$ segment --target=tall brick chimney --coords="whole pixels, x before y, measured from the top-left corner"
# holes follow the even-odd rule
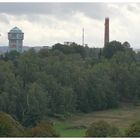
[[[104,42],[104,48],[108,42],[109,44],[109,18],[107,18],[109,17],[105,18],[105,29]]]

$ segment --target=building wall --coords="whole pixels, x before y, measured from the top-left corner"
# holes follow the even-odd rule
[[[13,50],[15,50],[19,52],[22,52],[23,42],[23,38],[24,34],[22,33],[10,33],[9,31],[8,35],[9,43],[9,47],[10,51]]]

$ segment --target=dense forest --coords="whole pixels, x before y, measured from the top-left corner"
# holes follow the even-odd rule
[[[85,113],[99,110],[103,110],[111,108],[115,108],[119,106],[123,103],[131,103],[137,106],[140,102],[140,53],[135,53],[127,41],[123,44],[117,41],[112,41],[103,48],[91,48],[78,45],[74,43],[69,46],[60,44],[56,44],[50,49],[43,48],[37,53],[33,48],[21,54],[15,51],[10,52],[0,56],[0,110],[9,114],[24,126],[31,127],[35,125],[46,116],[50,116],[69,115],[70,113],[81,112]]]

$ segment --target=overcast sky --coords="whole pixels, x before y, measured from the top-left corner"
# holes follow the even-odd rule
[[[0,30],[1,34],[0,41],[0,46],[4,45],[8,45],[7,34],[8,31],[15,26],[19,27],[23,31],[25,35],[24,40],[24,45],[33,46],[41,46],[48,45],[50,46],[56,43],[62,43],[66,41],[71,41],[76,43],[81,44],[82,36],[82,29],[84,26],[85,32],[85,43],[89,45],[89,47],[103,47],[104,37],[104,21],[105,17],[110,17],[110,40],[117,40],[121,42],[128,41],[133,48],[140,48],[140,4],[136,3],[0,3]]]

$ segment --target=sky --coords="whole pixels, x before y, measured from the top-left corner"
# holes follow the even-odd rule
[[[82,27],[85,31],[85,44],[88,44],[89,47],[103,47],[104,43],[104,25],[105,17],[110,17],[110,41],[115,40],[122,42],[128,41],[132,47],[136,49],[140,47],[140,3],[99,3],[95,2],[87,3],[86,2],[82,3],[79,2],[75,3],[70,2],[68,3],[63,2],[49,3],[51,2],[45,3],[35,3],[0,3],[0,31],[1,35],[0,38],[0,46],[8,45],[7,33],[15,26],[19,27],[24,33],[24,46],[51,46],[57,43],[63,43],[66,41],[75,42],[78,44],[82,44]]]

